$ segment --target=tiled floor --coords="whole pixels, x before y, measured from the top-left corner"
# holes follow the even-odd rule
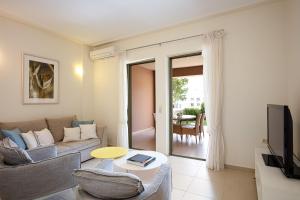
[[[254,173],[248,171],[232,169],[228,169],[218,172],[211,171],[206,168],[205,163],[206,162],[190,159],[170,156],[169,161],[172,167],[173,182],[172,200],[255,200],[257,199],[255,183],[254,177]],[[71,190],[69,190],[47,199],[48,200],[71,200],[75,198]],[[82,164],[82,168],[91,167],[95,167],[100,161],[95,159]]]
[[[191,157],[198,158],[206,159],[207,155],[208,140],[209,138],[207,132],[206,134],[205,132],[204,137],[203,136],[197,144],[194,136],[190,136],[190,137],[183,136],[183,140],[181,140],[179,136],[175,134],[173,136],[173,155],[178,155]]]
[[[254,173],[248,171],[232,169],[226,169],[220,172],[216,172],[206,169],[205,162],[201,161],[183,158],[174,157],[170,157],[170,162],[172,167],[173,173],[173,185],[172,200],[192,200],[194,199],[201,200],[257,200],[256,191],[254,176]]]

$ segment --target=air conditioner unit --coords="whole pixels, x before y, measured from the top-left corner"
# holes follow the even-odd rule
[[[90,51],[90,58],[93,60],[103,59],[115,56],[116,52],[116,51],[114,46],[109,46],[111,47],[108,47],[100,49]]]

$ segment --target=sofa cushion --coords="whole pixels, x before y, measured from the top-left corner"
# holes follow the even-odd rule
[[[75,181],[79,184],[80,188],[93,196],[102,199],[125,199],[137,196],[144,191],[143,185],[140,179],[136,176],[132,174],[119,172],[111,172],[99,169],[78,169],[73,174]]]
[[[14,165],[25,164],[32,163],[33,161],[26,151],[24,149],[18,148],[7,148],[3,146],[0,146],[0,153],[3,157],[3,162],[9,165]]]
[[[23,139],[20,134],[21,133],[19,129],[7,130],[2,129],[1,131],[4,136],[4,137],[8,137],[9,138],[21,148],[24,149],[26,149],[26,145]]]
[[[98,138],[96,130],[96,124],[83,124],[81,125],[80,126],[81,136],[81,140],[91,139],[94,138]]]
[[[50,131],[46,128],[45,129],[38,131],[34,131],[34,133],[38,142],[40,146],[48,146],[54,144],[54,139]]]
[[[21,135],[25,143],[26,143],[27,149],[32,149],[38,147],[38,143],[36,138],[33,132],[31,131],[26,132],[28,133],[21,133]]]
[[[64,127],[69,128],[71,127],[72,121],[76,119],[76,118],[75,114],[74,116],[70,116],[58,118],[48,118],[46,119],[48,126],[48,127],[52,134],[55,142],[59,142],[63,140],[64,136]]]
[[[100,139],[91,139],[87,140],[76,141],[68,142],[60,142],[56,143],[57,147],[58,154],[62,154],[79,151],[90,148],[95,146],[100,145],[101,142]]]
[[[46,119],[40,119],[38,120],[27,121],[15,122],[0,122],[0,129],[12,129],[16,128],[20,129],[21,132],[27,132],[31,130],[32,131],[36,131],[41,130],[45,128],[47,128],[47,124],[45,120]]]
[[[80,139],[80,129],[79,127],[76,127],[72,128],[64,128],[64,135],[63,142],[79,141]]]

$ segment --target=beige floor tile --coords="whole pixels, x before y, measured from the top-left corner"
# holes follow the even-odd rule
[[[172,192],[172,200],[182,200],[183,197],[185,192],[183,190],[173,189]]]
[[[193,194],[189,193],[185,193],[185,195],[184,195],[182,200],[214,200],[211,198],[207,197]]]
[[[246,200],[256,200],[257,198],[256,186],[254,178],[254,173],[247,172],[236,170],[224,170],[227,171],[225,180],[224,181],[224,188],[223,199],[226,200],[237,200],[241,199]]]
[[[173,186],[174,188],[186,191],[191,183],[193,179],[192,177],[179,174],[175,173],[174,175],[174,172],[172,177],[173,179],[172,183],[173,181]]]
[[[178,162],[173,163],[175,162],[171,163],[172,170],[174,173],[175,174],[179,174],[193,177],[196,176],[197,173],[200,167],[201,166],[199,166],[195,164],[188,163],[182,162],[180,162],[176,163]]]
[[[170,156],[169,159],[171,164],[180,164],[185,163],[183,164],[195,166],[205,167],[206,165],[205,161],[193,159],[191,159],[180,157],[174,156]]]
[[[224,171],[216,171],[210,170],[205,167],[201,168],[199,168],[198,172],[197,170],[196,178],[204,179],[205,180],[216,181],[221,182],[221,181],[223,182],[225,178]]]
[[[221,199],[221,198],[223,194],[223,182],[221,181],[214,181],[206,180],[198,178],[194,178],[187,191],[189,193],[190,193],[207,197],[215,199]]]

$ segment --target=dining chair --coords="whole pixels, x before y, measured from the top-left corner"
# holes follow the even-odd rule
[[[173,121],[173,134],[176,134],[180,136],[181,140],[182,143],[183,140],[183,136],[184,134],[182,132],[182,128],[181,123],[182,115],[177,115],[177,119]]]
[[[194,136],[196,140],[196,143],[198,143],[197,138],[200,142],[200,140],[203,132],[204,135],[203,129],[204,115],[205,114],[197,114],[196,118],[196,122],[193,126],[193,124],[189,125],[185,125],[181,126],[182,134],[185,134],[190,136]]]

